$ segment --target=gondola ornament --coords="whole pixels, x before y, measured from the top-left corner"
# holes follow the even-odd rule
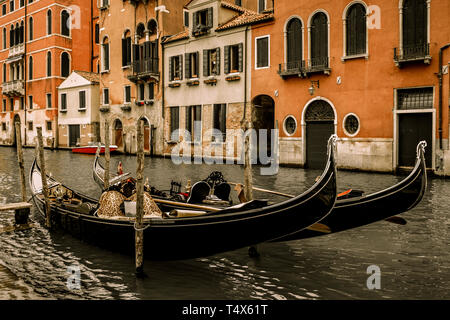
[[[416,150],[417,159],[420,159],[420,157],[424,157],[425,151],[426,146],[427,148],[427,142],[423,140],[418,143]]]

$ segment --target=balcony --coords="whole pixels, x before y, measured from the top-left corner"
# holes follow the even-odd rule
[[[331,70],[329,64],[329,58],[327,57],[318,57],[316,58],[310,59],[308,60],[308,64],[305,72],[306,72],[307,75],[313,73],[323,73],[327,75],[331,74]]]
[[[13,96],[23,96],[25,92],[24,89],[24,81],[22,80],[13,80],[15,81],[11,81],[2,83],[2,91],[4,95]]]
[[[299,61],[293,61],[285,63],[279,64],[279,68],[278,73],[283,79],[289,78],[287,77],[293,76],[304,77],[305,75],[305,63],[304,59]]]
[[[128,79],[132,81],[143,80],[150,78],[154,78],[157,81],[159,81],[159,58],[148,58],[148,59],[133,61],[132,64],[132,74],[128,76]]]
[[[422,62],[426,64],[431,64],[431,57],[429,49],[429,42],[424,44],[420,44],[412,46],[404,46],[401,48],[394,48],[394,62],[397,67],[401,67],[403,63],[416,62]]]
[[[20,44],[10,47],[9,50],[8,58],[11,57],[19,55],[24,54],[24,43]]]

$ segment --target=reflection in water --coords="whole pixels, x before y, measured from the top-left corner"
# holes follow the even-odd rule
[[[32,230],[0,234],[0,299],[303,299],[449,299],[450,286],[449,219],[447,215],[450,199],[444,195],[450,192],[450,181],[435,179],[430,181],[429,190],[418,207],[402,215],[409,223],[404,226],[380,222],[356,229],[321,237],[283,243],[268,243],[259,246],[261,256],[255,259],[248,257],[247,248],[208,257],[189,260],[166,262],[145,262],[145,270],[149,277],[143,281],[136,279],[134,273],[134,258],[105,250],[86,244],[60,231],[50,233],[41,224]],[[235,165],[175,165],[168,159],[145,158],[145,173],[150,183],[160,189],[169,189],[171,179],[186,185],[187,179],[194,181],[206,178],[213,170],[221,171],[229,182],[243,182],[243,167]],[[100,191],[92,178],[92,156],[46,150],[47,167],[53,176],[70,186],[94,197],[100,197]],[[321,172],[292,168],[281,168],[276,176],[260,176],[258,168],[254,167],[254,185],[286,193],[297,194],[307,189]],[[20,189],[14,149],[0,147],[0,203],[20,201]],[[350,187],[370,193],[392,185],[403,178],[387,174],[373,174],[338,171],[338,184],[340,192]],[[368,276],[366,271],[371,264],[381,268],[381,290],[368,290],[366,284]],[[69,290],[67,286],[68,266],[80,266],[81,286],[80,290]],[[113,171],[121,159],[125,171],[136,172],[136,158],[132,156],[113,155],[111,165]],[[26,170],[30,168],[34,151],[28,148],[24,151]],[[285,200],[271,194],[255,192],[255,197],[278,201]],[[0,225],[12,224],[13,214],[1,214]],[[42,220],[33,208],[32,220]],[[237,203],[237,198],[233,193],[233,200]]]

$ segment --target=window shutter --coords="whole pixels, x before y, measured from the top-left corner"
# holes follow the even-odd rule
[[[193,13],[193,22],[192,31],[195,32],[197,31],[197,29],[199,22],[199,17],[198,12],[194,12],[196,13]]]
[[[188,131],[192,139],[192,106],[186,106],[185,117],[185,127],[186,131]]]
[[[135,62],[140,60],[139,51],[139,45],[135,44],[133,44],[132,47],[133,55],[133,59]]]
[[[179,55],[179,66],[180,80],[184,79],[183,78],[183,55]]]
[[[209,64],[210,64],[209,57],[209,50],[203,50],[203,76],[205,76],[205,77],[210,75]]]
[[[230,52],[230,46],[225,46],[224,49],[224,72],[225,74],[230,72],[229,58]]]
[[[185,74],[186,78],[190,78],[192,74],[190,69],[190,53],[185,53]]]
[[[145,42],[144,43],[144,58],[145,60],[150,58],[151,56],[151,42],[149,41]]]
[[[173,81],[174,77],[173,72],[173,57],[170,57],[169,62],[169,81]]]
[[[10,47],[14,46],[14,29],[10,29]]]
[[[109,70],[109,44],[105,44],[105,69],[108,70]]]
[[[197,76],[198,78],[199,76],[199,52],[197,52],[199,51],[195,52],[195,73]]]
[[[243,43],[239,43],[238,47],[239,61],[239,72],[242,72],[243,70]]]
[[[212,28],[213,24],[213,8],[211,7],[212,8],[208,8],[207,15],[207,26],[208,28]]]
[[[220,75],[220,63],[221,59],[220,54],[220,48],[216,48],[216,75]]]
[[[131,44],[131,37],[127,37],[126,40],[126,57],[127,65],[131,64],[132,59]]]
[[[126,66],[127,64],[127,38],[122,38],[122,66]]]

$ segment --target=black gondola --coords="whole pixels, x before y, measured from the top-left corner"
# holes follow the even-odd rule
[[[311,188],[296,197],[276,204],[250,209],[243,204],[198,216],[179,218],[144,218],[144,255],[147,260],[175,260],[206,256],[254,245],[288,235],[308,227],[321,220],[331,212],[336,198],[336,171],[334,153],[336,137],[332,135],[328,144],[328,159],[326,167],[320,178]],[[118,251],[130,253],[134,252],[135,218],[111,219],[97,217],[93,213],[98,205],[97,200],[81,194],[63,185],[51,177],[47,177],[49,191],[59,193],[59,200],[51,199],[51,216],[53,224],[86,241]],[[40,170],[35,160],[30,171],[30,186],[33,196],[33,200],[40,213],[44,215],[44,201],[42,193],[42,183]]]
[[[424,154],[426,145],[426,141],[422,141],[417,145],[416,152],[416,163],[411,173],[404,179],[395,185],[378,192],[364,196],[352,197],[345,199],[337,198],[335,205],[331,213],[322,220],[321,224],[327,227],[327,232],[306,229],[299,232],[276,239],[275,241],[285,241],[303,239],[342,231],[366,225],[387,219],[401,213],[411,210],[420,202],[424,195],[427,183],[427,178],[425,160]]]

